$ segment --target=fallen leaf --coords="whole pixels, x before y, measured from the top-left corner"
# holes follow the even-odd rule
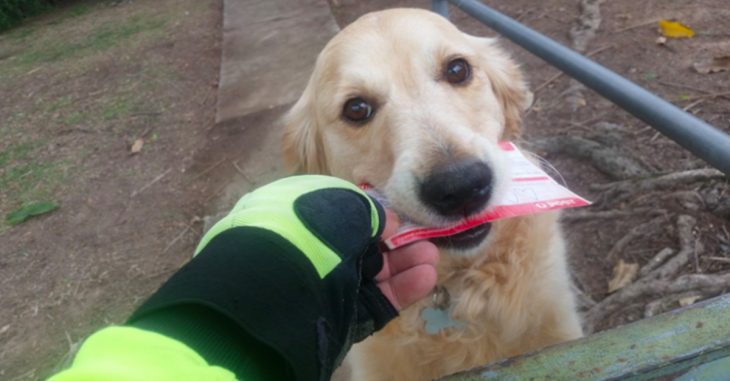
[[[730,55],[724,55],[726,56],[721,56],[709,58],[704,59],[694,63],[693,67],[698,73],[702,74],[706,74],[713,73],[730,70]]]
[[[700,295],[694,295],[685,297],[679,299],[679,302],[680,306],[684,307],[693,304],[703,296]]]
[[[139,153],[141,150],[144,144],[144,139],[140,138],[139,138],[135,140],[130,149],[130,153],[133,154]]]
[[[57,203],[50,201],[45,201],[43,202],[35,202],[22,207],[10,213],[6,217],[6,222],[11,225],[17,225],[27,220],[32,217],[52,212],[60,207]]]
[[[608,285],[608,292],[611,293],[622,288],[632,282],[636,275],[639,269],[638,263],[627,263],[620,259],[613,269],[613,276]]]
[[[689,27],[679,22],[670,20],[660,20],[658,22],[661,34],[666,37],[675,38],[690,38],[694,36],[695,32]]]

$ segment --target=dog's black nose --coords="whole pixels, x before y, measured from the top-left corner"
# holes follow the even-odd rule
[[[483,208],[491,196],[493,175],[489,167],[482,161],[471,159],[450,164],[433,170],[420,185],[420,196],[423,202],[444,216],[466,216],[479,211]]]

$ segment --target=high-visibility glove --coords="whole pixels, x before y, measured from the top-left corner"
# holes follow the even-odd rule
[[[228,318],[254,338],[279,354],[291,368],[298,380],[327,380],[353,343],[363,339],[399,314],[376,285],[374,278],[383,266],[383,258],[377,244],[385,224],[385,215],[382,207],[354,185],[342,180],[326,176],[308,175],[286,178],[272,183],[244,196],[235,206],[229,215],[217,223],[203,238],[196,251],[196,256],[155,293],[131,318],[131,323],[174,306],[203,305]]]

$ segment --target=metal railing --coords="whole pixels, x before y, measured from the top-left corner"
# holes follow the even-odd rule
[[[476,0],[432,0],[432,9],[448,18],[448,3],[452,4],[523,48],[564,72],[632,114],[730,177],[730,136],[716,128],[680,109],[614,72],[547,37],[529,28]]]

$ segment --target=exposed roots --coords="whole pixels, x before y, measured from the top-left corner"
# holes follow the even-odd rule
[[[629,244],[636,239],[650,235],[659,231],[667,224],[667,218],[664,216],[659,216],[646,223],[636,226],[632,229],[627,234],[617,241],[607,255],[608,260],[616,259],[617,255],[624,251]]]
[[[600,6],[603,0],[581,0],[581,13],[575,24],[571,29],[569,34],[572,42],[572,47],[577,51],[583,53],[587,50],[589,43],[593,40],[602,20],[600,10]],[[585,88],[581,83],[574,79],[571,79],[568,89],[564,93],[566,96],[566,100],[573,110],[586,105],[586,101],[583,92]]]
[[[596,141],[576,136],[561,136],[559,137],[546,138],[535,141],[531,144],[535,149],[544,151],[550,153],[561,153],[570,155],[579,159],[590,161],[595,168],[614,179],[628,179],[638,177],[646,177],[652,173],[641,163],[626,152],[622,152],[620,149],[607,146]]]
[[[688,184],[703,181],[722,179],[726,177],[721,171],[714,169],[707,168],[682,171],[657,176],[634,179],[602,184],[595,184],[590,187],[595,191],[603,191],[602,199],[617,203],[626,200],[630,194],[643,193],[675,187],[679,184]]]
[[[662,215],[666,214],[666,211],[662,209],[644,208],[634,208],[636,209],[622,210],[614,209],[616,210],[595,211],[580,209],[572,209],[564,212],[561,216],[563,222],[574,223],[576,222],[614,219],[626,217],[630,217],[641,214],[646,215]]]
[[[730,273],[716,274],[688,274],[677,276],[685,266],[695,258],[702,249],[701,245],[697,245],[693,232],[697,221],[692,216],[682,215],[677,218],[677,228],[679,239],[679,251],[672,257],[672,249],[663,249],[639,271],[639,279],[610,295],[590,309],[585,316],[585,329],[587,333],[593,332],[598,323],[606,317],[630,305],[640,298],[653,295],[661,297],[646,307],[645,314],[653,314],[664,309],[666,304],[670,304],[677,300],[690,294],[709,295],[716,294],[730,288]]]

